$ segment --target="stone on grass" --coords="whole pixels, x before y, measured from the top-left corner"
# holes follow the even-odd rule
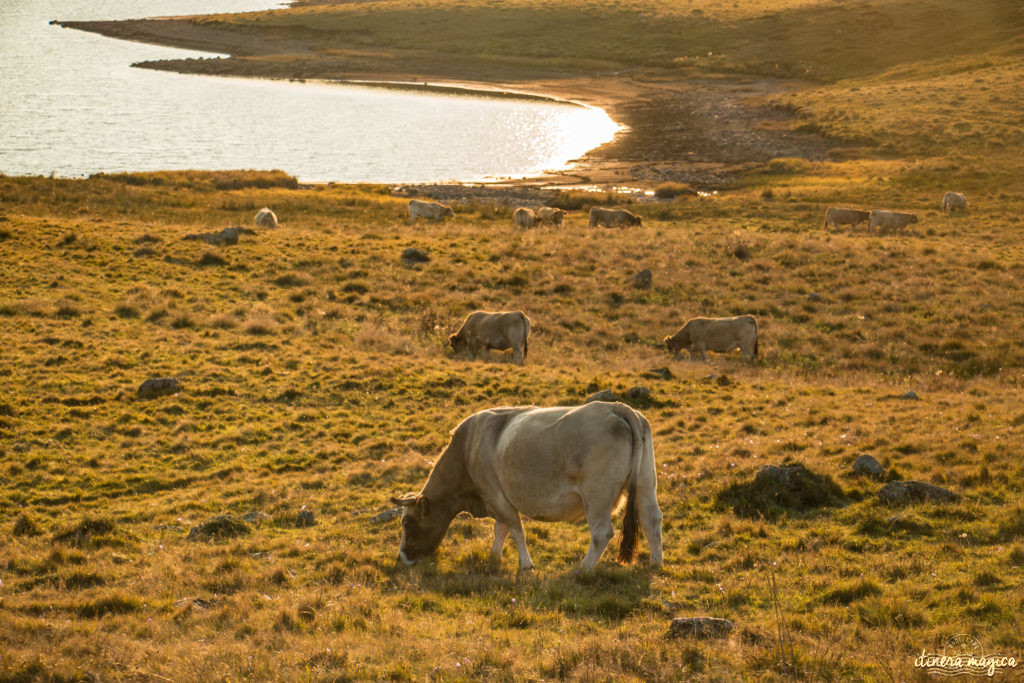
[[[732,622],[724,619],[708,617],[673,618],[670,628],[670,636],[684,636],[700,638],[714,638],[726,636],[733,630],[734,626]]]
[[[929,483],[910,480],[911,481],[894,481],[887,484],[878,492],[878,497],[884,502],[891,505],[905,505],[917,502],[926,502],[945,503],[958,501],[958,495],[942,487]]]
[[[250,528],[243,520],[232,515],[226,514],[216,516],[200,524],[192,529],[187,536],[187,540],[205,540],[215,538],[228,538],[250,534]]]
[[[660,367],[651,369],[641,374],[641,377],[648,379],[659,379],[668,380],[673,378],[674,376],[668,367]]]
[[[840,487],[827,475],[816,474],[800,463],[778,465],[766,465],[759,470],[752,481],[733,484],[716,494],[715,508],[731,507],[736,515],[751,517],[763,516],[774,519],[784,511],[801,511],[842,505],[847,502],[847,497]]]
[[[610,389],[605,389],[591,394],[591,395],[586,398],[585,403],[595,402],[596,401],[615,402],[619,400],[619,398],[615,392]]]
[[[641,289],[650,289],[652,282],[652,272],[648,269],[644,269],[633,275],[631,279],[631,283],[634,288]]]
[[[911,389],[905,393],[900,396],[901,399],[910,400],[920,400],[920,398],[916,392]]]
[[[396,518],[401,517],[403,511],[403,507],[396,507],[384,511],[368,519],[372,523],[381,523],[389,521]]]
[[[402,262],[407,266],[411,267],[417,265],[429,262],[430,258],[426,252],[417,248],[411,247],[404,250],[401,257]]]
[[[223,245],[234,245],[238,243],[239,236],[245,234],[255,234],[255,231],[241,227],[237,226],[225,228],[218,232],[208,233],[198,233],[187,235],[182,239],[189,240],[200,240],[210,244]]]
[[[873,456],[866,454],[862,454],[856,460],[853,465],[853,472],[857,474],[864,474],[879,479],[883,477],[885,473],[885,469]]]
[[[315,526],[316,522],[314,513],[305,506],[302,506],[297,516],[296,522],[298,527],[310,527]]]
[[[182,386],[180,380],[172,377],[166,377],[162,378],[152,378],[145,381],[141,384],[137,390],[138,397],[143,398],[153,398],[162,396],[175,394],[182,390]]]

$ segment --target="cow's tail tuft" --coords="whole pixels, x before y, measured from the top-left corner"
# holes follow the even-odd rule
[[[754,319],[755,329],[755,342],[753,348],[753,358],[756,359],[758,358],[759,331],[759,330],[756,318]]]
[[[623,519],[622,536],[618,556],[619,563],[629,564],[633,562],[636,556],[639,533],[639,521],[637,511],[635,477],[632,477],[629,486],[625,511]]]
[[[626,421],[632,433],[632,457],[630,477],[624,514],[623,518],[622,535],[618,555],[618,562],[626,564],[632,563],[636,556],[640,531],[637,507],[636,483],[639,475],[639,471],[645,450],[645,440],[648,436],[648,432],[634,410],[625,405],[617,404],[616,413]]]

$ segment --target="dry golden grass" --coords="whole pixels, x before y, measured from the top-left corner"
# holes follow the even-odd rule
[[[711,198],[633,204],[645,228],[588,231],[584,206],[559,230],[516,231],[506,208],[457,203],[455,221],[409,227],[388,188],[345,186],[293,189],[289,178],[256,188],[240,173],[219,190],[205,174],[63,180],[0,178],[0,315],[6,347],[0,361],[0,582],[0,676],[13,679],[410,679],[633,678],[646,680],[736,677],[826,679],[912,677],[912,658],[959,632],[973,632],[988,648],[1020,655],[1024,542],[1021,387],[1024,383],[1021,200],[979,201],[967,217],[943,217],[914,163],[816,164],[780,161],[742,190]],[[616,566],[608,556],[591,577],[574,573],[586,547],[586,530],[577,525],[526,523],[536,572],[517,578],[510,549],[498,574],[487,571],[490,524],[457,519],[435,561],[412,569],[396,566],[398,524],[371,522],[390,496],[419,489],[454,424],[477,409],[503,404],[576,404],[594,383],[603,389],[648,386],[666,534],[664,570]],[[765,520],[738,513],[719,495],[768,463],[795,461],[833,479],[846,498],[837,508],[776,510]],[[754,312],[761,322],[763,361],[745,367],[734,354],[702,363],[672,360],[659,341],[691,315]],[[500,353],[476,362],[450,356],[444,337],[475,307],[524,308],[535,322],[529,358],[521,368]],[[918,211],[923,220],[908,234],[877,236],[822,231],[823,207],[854,195]],[[859,453],[874,454],[894,477],[938,482],[962,495],[956,504],[888,508],[874,497],[880,484],[850,474]],[[248,222],[264,204],[274,208],[283,225],[218,249],[182,237]],[[670,617],[698,614],[730,618],[738,628],[723,641],[668,639]],[[188,530],[218,514],[260,512],[239,536],[188,541]],[[767,578],[773,570],[793,640],[793,654],[780,660]],[[135,387],[154,376],[179,376],[185,388],[176,396],[138,400]],[[426,250],[432,261],[413,270],[399,261],[409,245]],[[651,290],[633,290],[629,277],[645,266],[655,273]],[[298,521],[303,505],[316,515],[311,528]],[[836,175],[852,168],[845,191]],[[922,400],[899,399],[911,387]],[[667,366],[670,378],[646,373]]]

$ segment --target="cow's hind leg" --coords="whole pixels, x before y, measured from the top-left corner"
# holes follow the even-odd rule
[[[492,546],[490,558],[492,569],[497,570],[500,565],[502,550],[504,543],[510,532],[510,528],[502,522],[496,520],[494,527],[494,541]]]
[[[533,569],[534,565],[528,551],[525,540],[525,535],[519,515],[515,513],[514,520],[505,523],[507,529],[516,544],[519,557],[519,570],[521,571]]]

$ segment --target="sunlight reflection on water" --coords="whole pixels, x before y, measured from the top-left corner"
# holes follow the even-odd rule
[[[276,4],[253,0],[175,0],[29,3],[0,0],[0,79],[5,85],[5,100],[0,110],[0,173],[72,176],[133,170],[255,168],[284,170],[307,182],[420,182],[520,176],[558,168],[612,138],[618,127],[602,110],[549,102],[414,93],[357,86],[196,76],[129,68],[134,61],[198,56],[195,52],[120,41],[48,24],[49,20],[153,16],[202,11],[238,11],[269,8]]]

